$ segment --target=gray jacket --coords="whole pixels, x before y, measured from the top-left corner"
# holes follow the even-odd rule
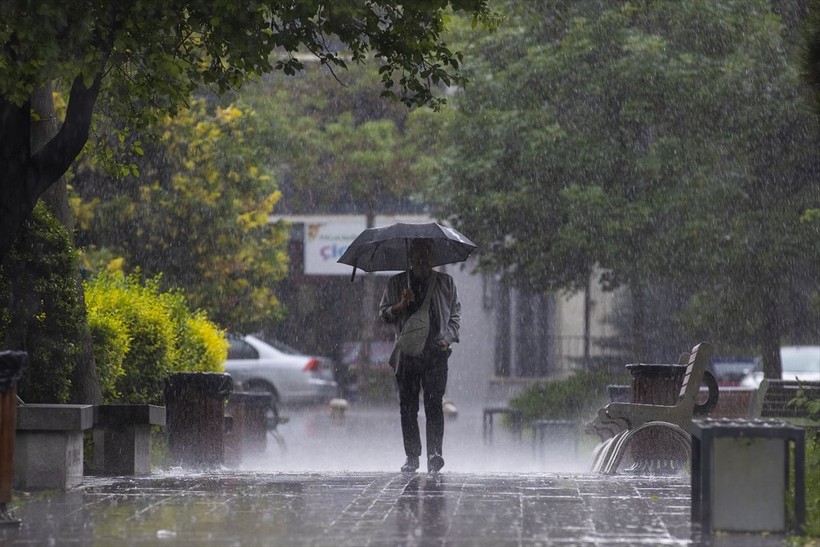
[[[434,338],[435,342],[445,341],[450,345],[459,342],[459,335],[461,307],[455,284],[451,276],[440,272],[432,271],[431,275],[437,277],[431,303],[438,314],[440,329]],[[407,316],[403,312],[395,315],[391,311],[391,307],[400,301],[403,293],[408,284],[408,275],[406,271],[391,277],[388,281],[379,306],[379,316],[382,321],[394,325],[396,336],[400,333]]]

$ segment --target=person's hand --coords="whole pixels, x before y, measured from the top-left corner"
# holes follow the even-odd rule
[[[401,299],[397,304],[397,308],[396,311],[400,311],[406,309],[411,303],[415,301],[415,295],[411,288],[407,287],[405,289]]]
[[[446,340],[442,340],[438,342],[438,348],[443,351],[447,351],[449,348],[449,344]]]

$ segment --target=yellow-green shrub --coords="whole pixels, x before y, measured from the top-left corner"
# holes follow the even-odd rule
[[[185,325],[180,341],[178,365],[185,371],[202,372],[223,372],[222,364],[227,357],[228,343],[225,333],[219,329],[201,312],[197,312],[185,320]]]
[[[125,353],[123,364],[124,373],[116,379],[114,393],[103,394],[105,398],[125,403],[148,403],[161,404],[163,383],[172,367],[175,355],[174,327],[157,289],[157,284],[150,280],[142,284],[138,273],[127,276],[112,274],[100,274],[95,280],[87,284],[86,291],[87,307],[97,309],[101,313],[115,316],[121,321],[130,340],[130,349]]]
[[[227,352],[226,336],[200,312],[192,313],[188,308],[184,294],[179,291],[159,292],[159,278],[142,280],[139,273],[128,275],[103,273],[86,285],[87,306],[97,317],[116,317],[129,343],[122,360],[122,374],[117,374],[115,370],[107,370],[105,375],[117,377],[112,386],[104,386],[104,396],[109,402],[162,404],[164,380],[173,372],[220,371]],[[110,369],[113,365],[109,359],[103,366]]]
[[[121,319],[115,315],[100,308],[96,303],[87,306],[89,326],[92,340],[93,351],[101,389],[105,403],[112,403],[118,400],[120,396],[116,388],[118,380],[125,374],[123,363],[130,346],[130,338],[126,327]]]

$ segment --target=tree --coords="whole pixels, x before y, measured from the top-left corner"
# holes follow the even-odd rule
[[[107,262],[112,255],[126,258],[124,267],[130,270],[138,268],[148,277],[162,274],[163,285],[183,289],[192,307],[206,311],[211,319],[233,332],[254,332],[274,324],[283,311],[273,288],[284,277],[287,267],[285,251],[286,227],[269,224],[268,217],[281,198],[276,178],[264,161],[268,150],[255,136],[259,121],[250,110],[240,105],[208,105],[204,99],[193,99],[188,109],[164,120],[154,129],[161,134],[159,140],[143,146],[143,155],[134,161],[131,174],[123,178],[116,192],[112,192],[106,174],[89,161],[79,162],[72,183],[84,201],[80,207],[88,212],[80,226],[78,243],[87,250],[99,249]]]
[[[242,99],[252,107],[269,131],[261,136],[269,144],[271,161],[276,163],[282,177],[283,207],[290,212],[358,213],[363,214],[373,213],[377,209],[381,212],[413,208],[411,197],[419,190],[413,171],[414,155],[407,147],[412,145],[407,136],[408,122],[422,109],[410,110],[390,101],[380,101],[377,88],[379,75],[375,67],[365,66],[348,71],[339,82],[334,81],[326,68],[314,64],[303,71],[298,78],[288,78],[279,74],[267,75],[260,83],[243,88]]]
[[[769,348],[779,343],[784,313],[791,313],[783,293],[797,294],[805,288],[806,272],[819,260],[816,232],[800,222],[800,217],[817,194],[816,163],[810,154],[816,140],[807,128],[794,70],[780,35],[780,21],[765,3],[675,1],[610,5],[598,2],[511,3],[510,24],[480,41],[464,70],[474,83],[457,100],[457,116],[444,142],[450,144],[435,186],[442,213],[453,210],[455,223],[478,240],[483,268],[503,270],[514,284],[541,291],[581,289],[596,266],[605,270],[600,282],[605,288],[628,287],[633,295],[633,356],[645,359],[643,299],[648,286],[670,281],[683,294],[725,295],[731,305],[721,308],[723,323],[751,323],[754,341],[746,346],[763,350],[767,376],[779,375],[779,359]],[[719,329],[700,324],[711,335]]]
[[[202,84],[220,92],[239,87],[247,78],[276,69],[292,75],[303,67],[299,54],[308,52],[333,69],[345,68],[348,62],[364,62],[370,54],[380,62],[384,93],[410,105],[440,105],[443,99],[435,95],[436,85],[462,82],[459,71],[462,54],[450,50],[442,38],[449,8],[466,11],[477,21],[492,25],[493,15],[486,0],[421,0],[401,3],[385,0],[364,3],[331,1],[251,4],[221,0],[104,2],[28,2],[21,0],[5,2],[0,9],[0,34],[4,45],[0,52],[0,214],[0,261],[7,254],[24,219],[28,217],[40,195],[57,181],[85,146],[96,108],[118,110],[136,127],[168,113],[173,115]],[[56,80],[65,82],[70,90],[65,120],[58,133],[39,150],[30,149],[31,96],[34,90]]]

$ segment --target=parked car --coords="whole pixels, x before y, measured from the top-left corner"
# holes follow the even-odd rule
[[[789,380],[820,381],[820,346],[782,346],[780,352],[782,367],[782,379]],[[762,360],[757,368],[746,375],[740,383],[745,387],[757,388],[763,379]]]
[[[306,355],[280,342],[265,341],[255,336],[247,335],[242,337],[230,336],[229,341],[228,360],[224,362],[224,369],[241,389],[249,391],[265,391],[271,393],[275,406],[319,403],[328,401],[336,395],[337,385],[333,378],[333,361],[323,357]]]
[[[739,386],[746,375],[760,366],[758,357],[736,356],[713,356],[710,360],[708,369],[714,376],[720,387],[730,387]]]

